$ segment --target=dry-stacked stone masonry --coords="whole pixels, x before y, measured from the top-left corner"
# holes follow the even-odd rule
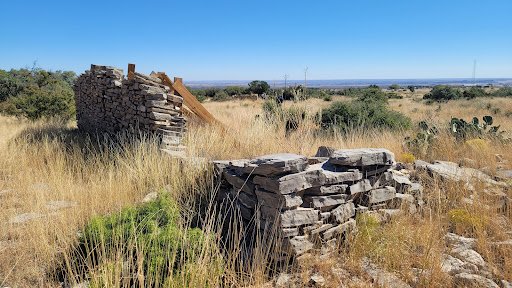
[[[159,78],[147,76],[141,73],[135,73],[134,79],[124,79],[123,70],[115,67],[98,65],[91,65],[91,69],[80,75],[75,82],[73,89],[75,94],[77,121],[79,129],[90,132],[109,132],[128,131],[132,129],[138,129],[147,132],[156,132],[160,134],[166,148],[179,148],[183,134],[186,130],[186,120],[182,115],[182,108],[183,98],[169,93],[170,89],[162,84]]]
[[[260,229],[276,231],[282,239],[278,253],[284,257],[300,255],[314,248],[334,247],[338,236],[355,227],[355,216],[359,213],[378,213],[389,216],[406,209],[413,214],[422,203],[422,187],[416,183],[412,183],[406,175],[397,170],[393,152],[385,149],[349,149],[337,150],[327,147],[320,147],[316,156],[310,158],[293,154],[276,154],[263,156],[250,160],[216,161],[216,168],[222,175],[218,201],[237,208],[246,223],[255,222]]]

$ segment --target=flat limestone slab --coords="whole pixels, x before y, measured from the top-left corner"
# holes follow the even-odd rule
[[[385,187],[371,190],[368,194],[369,199],[369,203],[372,204],[384,202],[390,200],[391,200],[396,197],[396,192],[395,188],[390,186]]]
[[[341,205],[331,211],[331,214],[336,221],[340,223],[344,223],[345,222],[350,218],[354,217],[355,215],[355,207],[353,202],[349,202]]]
[[[320,164],[311,165],[307,170],[297,173],[276,178],[268,178],[259,176],[255,176],[254,180],[254,184],[260,185],[265,190],[281,194],[288,194],[301,191],[309,188],[322,186],[325,185],[338,184],[348,182],[354,182],[359,180],[362,178],[362,174],[357,170],[351,170],[343,172],[336,172],[323,169],[324,164],[320,163]]]
[[[235,172],[225,169],[224,170],[223,175],[227,182],[236,188],[253,195],[255,194],[255,187],[253,183],[248,179],[237,175]]]
[[[393,153],[386,149],[380,148],[365,148],[361,149],[345,149],[335,150],[331,156],[329,162],[336,165],[348,166],[357,167],[377,165],[392,165],[395,159]]]
[[[257,198],[260,205],[266,206],[279,209],[289,209],[294,208],[300,206],[303,202],[302,198],[297,194],[295,193],[283,195],[261,190],[262,189],[257,189],[256,192]]]
[[[332,185],[315,187],[310,188],[305,190],[304,194],[309,195],[318,195],[339,194],[343,194],[347,191],[348,185],[346,184],[336,184]]]
[[[290,252],[298,256],[301,255],[310,250],[314,247],[314,244],[310,242],[307,238],[307,236],[294,236],[296,237],[284,239],[282,245],[282,249],[288,252]]]
[[[308,161],[307,157],[294,154],[286,153],[282,153],[276,154],[267,155],[255,158],[250,161],[247,166],[243,169],[244,173],[249,174],[261,175],[264,176],[271,177],[288,173],[295,173],[304,171],[308,165]]]
[[[326,230],[323,235],[323,240],[328,240],[332,238],[337,235],[341,234],[347,231],[354,229],[356,226],[356,221],[353,219],[348,219],[348,221],[344,223],[331,228]]]
[[[319,211],[313,209],[300,207],[296,209],[290,210],[282,211],[278,209],[265,206],[261,206],[260,210],[262,214],[262,218],[266,219],[271,222],[273,221],[277,224],[284,228],[294,227],[302,225],[308,225],[313,224],[319,220]]]
[[[348,199],[349,195],[345,194],[333,194],[335,195],[315,196],[305,196],[304,199],[304,205],[311,208],[315,208],[320,210],[324,210],[330,208],[337,205],[344,204]]]

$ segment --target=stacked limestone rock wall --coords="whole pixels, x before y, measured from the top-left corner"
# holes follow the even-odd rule
[[[236,208],[246,223],[255,223],[260,230],[274,229],[281,238],[278,254],[284,257],[297,256],[315,248],[325,248],[334,247],[339,236],[356,226],[355,217],[357,213],[368,213],[381,218],[393,215],[405,210],[409,213],[415,213],[417,208],[422,205],[422,186],[411,182],[407,175],[397,170],[393,153],[385,149],[352,149],[336,150],[326,147],[320,147],[316,156],[309,158],[293,154],[276,154],[259,157],[251,160],[216,161],[216,168],[222,175],[218,201]]]
[[[135,79],[124,79],[123,70],[115,67],[96,65],[91,65],[91,69],[80,75],[75,82],[73,89],[75,94],[78,127],[82,130],[92,132],[110,132],[127,131],[131,129],[137,129],[147,132],[157,132],[163,136],[163,143],[168,146],[174,146],[179,145],[186,129],[186,120],[182,115],[182,108],[183,98],[169,93],[170,89],[162,84],[160,79],[135,72]]]

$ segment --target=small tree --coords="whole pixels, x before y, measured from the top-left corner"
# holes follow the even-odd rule
[[[253,93],[260,95],[267,92],[270,89],[270,85],[265,81],[254,80],[248,84],[249,88],[249,90]]]
[[[400,86],[397,84],[393,84],[389,86],[389,89],[392,90],[396,90],[400,89]]]
[[[411,92],[414,92],[415,91],[415,87],[413,85],[409,85],[408,88]]]

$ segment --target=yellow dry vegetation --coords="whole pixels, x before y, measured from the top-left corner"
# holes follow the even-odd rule
[[[196,198],[210,199],[213,192],[203,176],[207,167],[197,161],[178,161],[159,151],[156,141],[150,138],[134,139],[126,136],[117,142],[95,137],[88,137],[78,132],[75,124],[46,120],[31,122],[0,116],[0,265],[0,286],[23,287],[58,287],[61,280],[50,273],[53,266],[64,258],[76,242],[81,227],[93,216],[104,215],[138,203],[151,191],[161,191],[165,185],[181,205],[192,212],[196,204]],[[339,287],[340,283],[355,287],[368,287],[372,283],[360,266],[361,257],[368,257],[389,271],[395,272],[400,278],[417,287],[451,287],[452,279],[441,271],[441,255],[447,251],[442,237],[449,231],[461,232],[468,219],[485,219],[486,225],[471,225],[471,236],[478,238],[478,250],[489,264],[495,280],[512,279],[512,249],[507,246],[493,246],[490,242],[511,239],[511,211],[496,211],[485,206],[485,199],[471,207],[461,200],[471,194],[463,185],[448,184],[423,176],[425,206],[420,214],[400,216],[387,223],[375,224],[371,219],[357,222],[361,229],[341,245],[339,251],[328,258],[308,257],[289,267],[290,271],[303,275],[305,283],[313,272],[325,276],[327,287]],[[321,145],[343,148],[381,147],[389,149],[405,162],[411,162],[414,158],[404,145],[404,138],[419,131],[394,132],[378,130],[356,131],[347,135],[318,133],[319,124],[309,119],[300,124],[297,130],[286,136],[284,123],[270,124],[264,121],[261,100],[237,100],[226,102],[208,102],[203,104],[227,129],[227,133],[191,119],[184,142],[190,155],[202,157],[212,160],[249,158],[266,154],[286,152],[312,156]],[[451,101],[447,103],[428,105],[418,101],[419,94],[389,101],[392,109],[403,112],[415,121],[426,120],[440,127],[448,122],[451,116],[466,119],[491,115],[503,129],[512,131],[512,121],[504,114],[512,108],[512,99],[483,99]],[[252,259],[251,265],[241,266],[236,252],[223,254],[225,261],[221,274],[211,271],[208,255],[198,259],[170,283],[170,287],[202,287],[206,286],[261,287],[275,276],[263,259]],[[494,154],[501,154],[505,160],[512,160],[512,149],[505,144],[488,141],[488,149],[470,149],[455,142],[449,135],[441,134],[433,158],[451,161],[471,157],[479,167],[495,167],[497,159]],[[89,274],[92,286],[120,286],[129,284],[117,281],[121,272],[111,267],[119,267],[126,259],[119,250],[117,255],[108,255],[109,264]],[[312,115],[331,104],[320,99],[312,99],[302,102],[284,104],[301,106]],[[203,230],[215,237],[220,237],[214,222],[203,210]],[[76,206],[56,210],[47,204],[52,201],[72,201]],[[24,223],[14,223],[12,219],[21,214],[36,218]],[[500,108],[499,114],[493,115],[489,109]],[[334,101],[348,99],[334,96]],[[417,275],[411,271],[424,271]]]

